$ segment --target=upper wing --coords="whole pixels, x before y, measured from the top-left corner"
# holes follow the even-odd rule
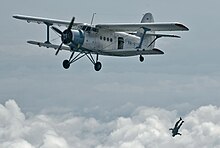
[[[99,29],[100,29],[116,31],[121,32],[137,31],[141,28],[146,28],[150,30],[151,31],[188,31],[189,29],[187,27],[180,23],[131,23],[116,23],[114,24],[99,24],[95,26]]]
[[[70,23],[70,21],[66,21],[62,20],[53,19],[38,17],[29,16],[21,15],[13,15],[14,18],[27,21],[29,23],[31,22],[39,24],[45,24],[52,25],[63,26],[68,27]],[[75,27],[79,25],[81,25],[84,23],[74,23],[73,27]]]

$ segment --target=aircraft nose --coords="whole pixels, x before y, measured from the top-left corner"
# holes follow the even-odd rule
[[[73,35],[71,31],[69,30],[65,30],[62,35],[61,38],[61,39],[64,44],[67,44],[71,42],[72,40]]]

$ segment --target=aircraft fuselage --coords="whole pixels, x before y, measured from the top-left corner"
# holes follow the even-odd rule
[[[105,51],[106,52],[111,51],[113,56],[131,56],[136,55],[134,52],[144,50],[151,50],[153,49],[155,45],[154,43],[150,46],[148,47],[149,44],[153,41],[154,37],[149,36],[145,36],[142,48],[140,49],[136,48],[139,46],[141,39],[141,37],[124,32],[104,31],[98,32],[100,31],[84,31],[82,30],[84,33],[85,38],[83,43],[82,48],[87,49],[94,50],[98,50],[103,52],[103,56]],[[123,49],[127,51],[123,53]],[[128,52],[128,51],[132,51],[132,52]]]

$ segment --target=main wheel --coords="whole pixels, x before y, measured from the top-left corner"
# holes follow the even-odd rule
[[[95,63],[94,68],[96,71],[100,71],[102,67],[102,64],[100,62],[96,62],[98,63]]]
[[[139,58],[140,62],[143,62],[144,60],[144,58],[141,54]]]
[[[70,62],[68,60],[64,60],[63,62],[63,66],[66,70],[67,69],[70,67]]]

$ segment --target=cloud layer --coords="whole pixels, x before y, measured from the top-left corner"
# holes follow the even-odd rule
[[[175,121],[179,118],[176,111],[170,111],[160,108],[138,107],[127,117],[119,116],[109,121],[102,121],[92,117],[75,116],[71,113],[60,115],[43,114],[33,115],[25,115],[14,100],[9,100],[3,105],[0,104],[0,140],[1,138],[0,147],[3,148],[16,148],[20,147],[25,148],[72,148],[70,147],[79,148],[88,148],[92,147],[101,148],[142,148],[146,147],[150,148],[161,147],[167,147],[171,148],[180,147],[187,147],[191,148],[198,147],[220,147],[220,108],[212,105],[204,106],[192,111],[183,117],[185,122],[181,130],[182,136],[173,138],[169,130],[168,129],[174,125]]]

